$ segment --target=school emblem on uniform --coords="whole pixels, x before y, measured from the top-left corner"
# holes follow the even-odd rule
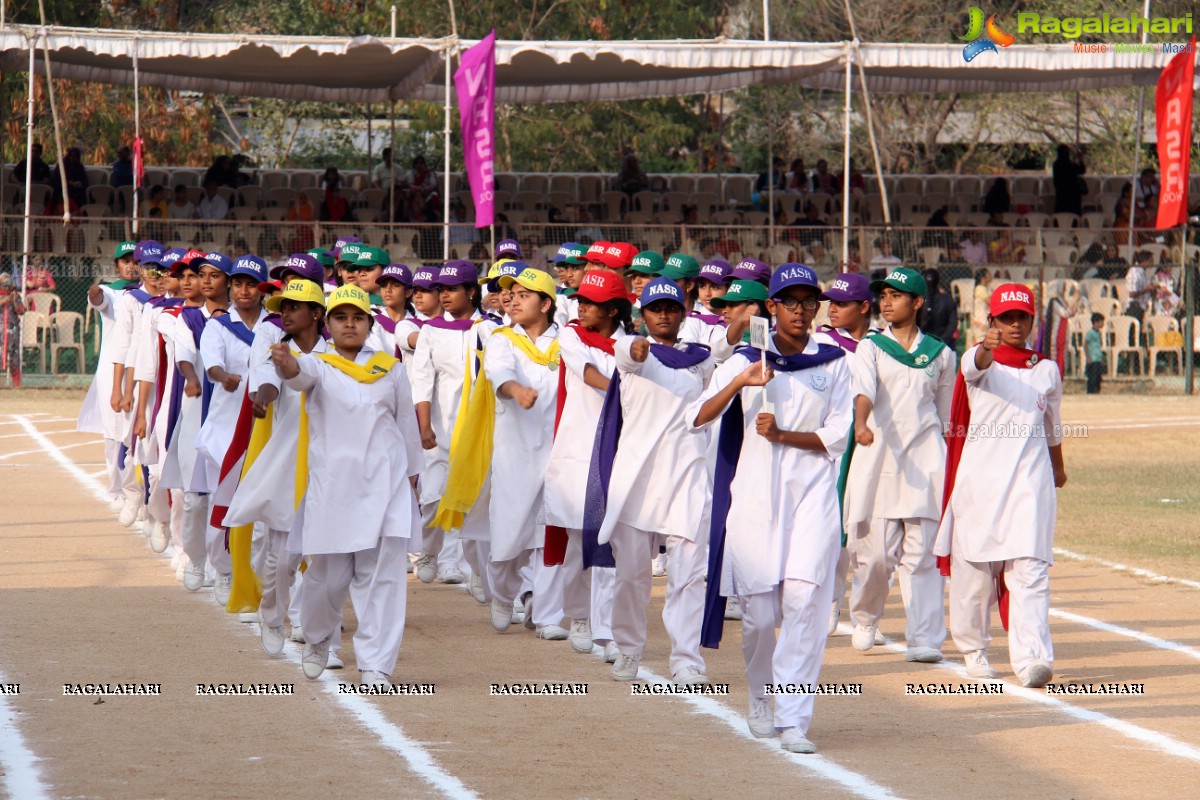
[[[1039,355],[1034,352],[1026,362],[1026,367],[1032,367],[1039,362]]]
[[[814,374],[809,376],[809,381],[812,388],[817,391],[822,392],[828,388],[829,380],[827,376]]]
[[[930,378],[935,378],[935,365],[931,364],[924,369],[924,373]]]
[[[559,367],[559,360],[552,360],[548,362],[547,366],[550,371],[557,371]]]
[[[923,366],[929,362],[929,356],[926,354],[921,354],[915,357],[914,362],[917,366]]]

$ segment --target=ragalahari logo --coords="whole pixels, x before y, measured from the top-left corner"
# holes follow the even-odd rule
[[[998,52],[997,45],[1001,47],[1007,47],[1014,43],[1015,37],[997,26],[994,13],[988,17],[985,25],[983,12],[980,8],[972,6],[968,10],[968,30],[966,35],[958,38],[969,43],[964,47],[963,54],[964,60],[969,63],[984,52]]]

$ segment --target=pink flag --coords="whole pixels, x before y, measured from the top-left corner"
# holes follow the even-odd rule
[[[494,220],[494,104],[495,82],[495,30],[461,55],[460,64],[454,76],[459,109],[466,170],[475,208],[475,226],[479,228],[491,226]]]

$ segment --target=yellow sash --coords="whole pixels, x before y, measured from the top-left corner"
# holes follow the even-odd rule
[[[381,352],[374,353],[364,365],[360,365],[333,352],[316,354],[316,357],[361,383],[372,383],[385,376],[395,364],[399,363],[398,359]]]
[[[226,609],[228,613],[252,613],[258,609],[262,594],[262,582],[253,569],[251,561],[251,547],[253,531],[253,524],[231,527],[228,533],[230,554],[232,563],[232,586]],[[269,404],[264,417],[254,421],[240,476],[243,480],[263,450],[272,433],[273,425],[273,404]]]

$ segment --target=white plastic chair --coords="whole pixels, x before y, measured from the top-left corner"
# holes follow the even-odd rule
[[[58,361],[60,350],[73,350],[76,354],[76,372],[84,372],[84,344],[83,340],[84,322],[83,316],[77,312],[64,311],[50,316],[51,330],[51,370],[53,374],[58,374]]]

